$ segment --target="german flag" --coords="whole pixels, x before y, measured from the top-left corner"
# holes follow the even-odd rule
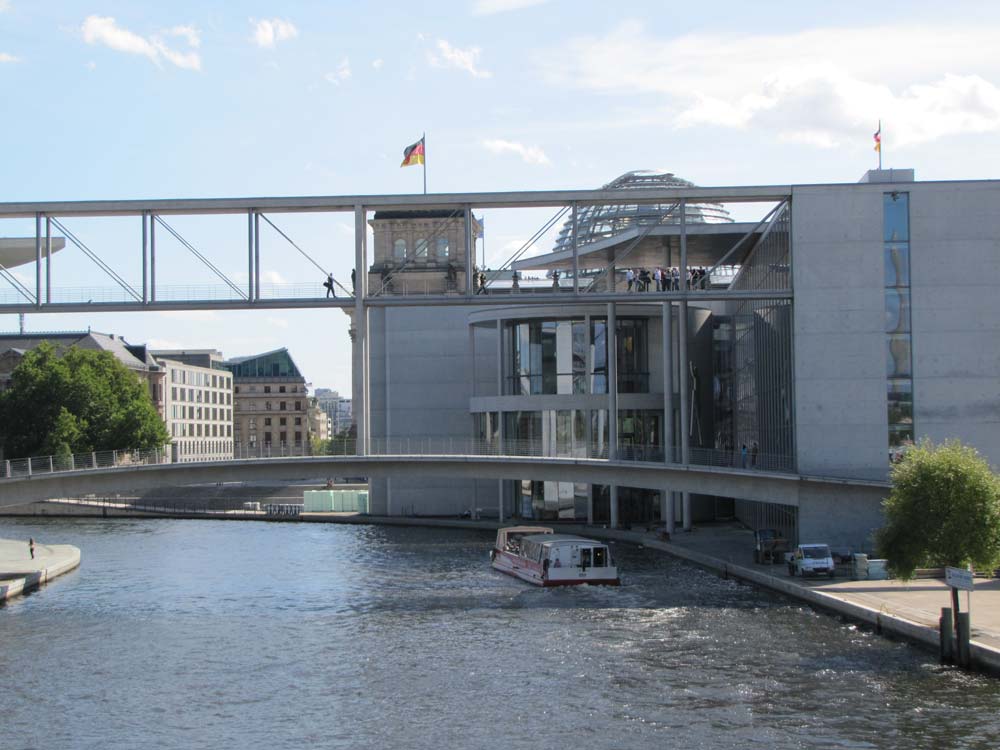
[[[874,151],[881,153],[881,125],[879,120],[878,129],[873,135],[874,143]]]
[[[409,146],[404,149],[404,157],[400,166],[405,167],[425,163],[425,153],[424,138],[422,137],[419,141]]]

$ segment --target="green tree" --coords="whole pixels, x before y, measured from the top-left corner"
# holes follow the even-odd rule
[[[1000,562],[1000,479],[975,449],[955,441],[948,441],[938,447],[926,440],[908,451],[892,471],[893,488],[883,505],[887,523],[876,535],[878,553],[888,560],[889,571],[900,578],[910,579],[917,567],[945,566],[964,567],[971,565],[979,569],[994,570]]]
[[[11,387],[0,395],[0,443],[8,457],[74,453],[118,449],[147,450],[162,446],[169,442],[169,437],[144,384],[137,376],[108,352],[71,348],[60,357],[51,345],[43,344],[27,353],[13,373]]]

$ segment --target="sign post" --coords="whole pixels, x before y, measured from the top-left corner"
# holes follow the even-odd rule
[[[970,644],[971,628],[971,593],[974,587],[973,574],[972,570],[952,567],[945,567],[945,581],[952,591],[952,597],[956,607],[956,631],[959,662],[961,666],[968,668],[971,662]],[[959,590],[967,590],[967,613],[958,613],[957,607]]]

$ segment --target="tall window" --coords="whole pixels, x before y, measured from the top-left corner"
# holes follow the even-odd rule
[[[393,255],[396,260],[404,260],[406,257],[406,243],[405,239],[396,239],[393,244]]]
[[[884,219],[885,319],[887,362],[887,387],[888,439],[890,460],[900,457],[902,449],[914,440],[910,297],[910,274],[908,193],[891,192],[883,195]]]
[[[415,255],[417,259],[426,259],[428,255],[428,242],[426,238],[418,238],[415,244]]]
[[[441,237],[436,239],[436,254],[439,259],[448,259],[450,252],[448,238],[444,237]]]

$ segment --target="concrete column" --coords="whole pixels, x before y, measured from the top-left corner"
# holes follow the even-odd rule
[[[617,363],[617,336],[616,303],[611,302],[607,304],[608,311],[607,322],[606,341],[608,349],[607,355],[608,401],[608,430],[609,434],[608,449],[608,460],[618,460],[618,424],[617,420],[618,402]]]
[[[672,335],[672,306],[670,302],[663,302],[661,310],[662,338],[663,397],[663,443],[665,456],[664,461],[668,464],[673,463],[674,459],[673,445],[674,441],[673,396],[673,358]]]
[[[356,286],[354,316],[354,358],[352,376],[359,379],[359,386],[353,389],[358,402],[353,405],[357,436],[356,441],[356,451],[358,455],[366,455],[368,430],[368,412],[367,385],[368,373],[367,308],[366,303],[368,288],[366,241],[367,237],[366,214],[364,206],[355,205],[355,256]]]
[[[579,294],[579,258],[577,234],[578,233],[577,212],[577,203],[574,201],[571,206],[572,236],[573,272],[573,290],[574,294]]]
[[[156,224],[154,215],[150,212],[149,217],[149,247],[150,269],[150,301],[156,301],[156,275],[155,228]]]
[[[676,522],[675,520],[674,493],[665,487],[661,492],[661,517],[663,520],[666,532],[672,535],[675,531]]]
[[[254,280],[255,276],[254,271],[254,211],[250,208],[247,215],[248,223],[248,301],[253,301],[254,297]]]
[[[610,528],[615,529],[619,528],[618,486],[614,485],[610,485]]]
[[[253,232],[254,242],[254,298],[260,300],[260,243],[259,236],[260,216],[258,212],[254,212],[254,228]]]
[[[504,395],[503,381],[504,375],[503,344],[503,326],[502,321],[498,319],[496,323],[497,344],[496,348],[497,358],[496,377],[497,397]]]
[[[42,232],[41,228],[42,224],[41,217],[41,213],[35,213],[35,240],[36,274],[35,297],[36,307],[41,307],[43,298],[42,291]]]
[[[148,212],[144,211],[141,216],[142,224],[142,299],[144,304],[148,303]]]
[[[474,293],[474,243],[473,239],[474,235],[472,222],[473,218],[471,206],[466,206],[464,210],[464,252],[466,272],[465,278],[466,280],[466,295],[471,297]]]
[[[617,360],[617,330],[616,303],[612,302],[608,304],[608,318],[606,339],[608,347],[607,361],[608,365],[608,384],[609,400],[608,417],[609,439],[609,460],[618,460],[618,423],[617,419],[618,405]],[[618,487],[613,484],[610,488],[610,528],[619,528]]]
[[[587,488],[587,525],[594,525],[593,494],[593,485],[588,483]]]
[[[474,398],[476,395],[476,359],[475,336],[475,327],[469,323],[468,327],[469,333],[469,348],[471,359],[471,363],[470,370],[471,374],[470,393],[470,398]]]
[[[46,292],[45,299],[47,303],[51,303],[51,262],[52,246],[51,239],[52,235],[51,230],[51,218],[46,216],[45,222],[46,226],[45,234],[46,238],[45,247],[45,262]]]
[[[688,331],[688,303],[687,270],[688,266],[686,218],[686,199],[681,199],[680,238],[680,280],[682,297],[678,307],[678,340],[679,348],[678,355],[679,375],[681,464],[688,464],[690,460],[689,439],[689,405],[688,400],[689,378],[689,363],[687,337]],[[682,521],[684,530],[691,530],[691,516],[690,493],[684,492],[682,496]]]

